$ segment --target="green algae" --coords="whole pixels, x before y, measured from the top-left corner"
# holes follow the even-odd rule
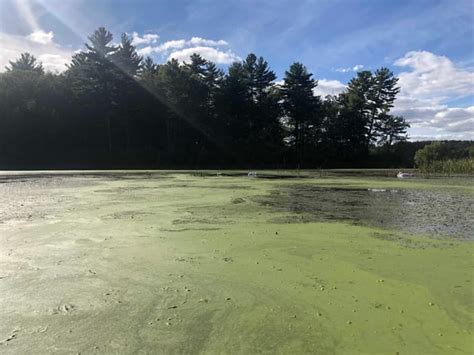
[[[2,190],[1,198],[17,209],[2,211],[0,229],[0,343],[1,353],[93,352],[148,353],[414,353],[471,353],[473,324],[472,242],[450,239],[434,239],[389,229],[334,220],[330,222],[292,219],[292,223],[273,223],[279,219],[304,216],[308,212],[262,204],[261,197],[271,198],[275,191],[285,194],[286,181],[275,179],[249,179],[245,177],[210,177],[171,173],[153,179],[82,177],[71,186],[65,177],[62,181],[23,181],[17,190],[13,185]],[[352,188],[404,188],[419,190],[422,183],[447,192],[471,189],[462,184],[438,180],[434,183],[344,178],[312,179],[291,179],[291,184],[306,189],[307,185]]]

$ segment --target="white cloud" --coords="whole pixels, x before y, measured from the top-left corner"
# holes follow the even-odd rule
[[[190,56],[194,53],[200,54],[204,58],[217,64],[229,64],[242,59],[229,50],[225,52],[212,47],[199,46],[199,47],[188,48],[173,52],[169,55],[168,60],[173,59],[184,62],[188,60]]]
[[[161,37],[157,34],[149,33],[151,34],[144,34],[141,38],[137,32],[133,32],[132,35],[132,43],[135,47],[136,46],[147,44],[152,44],[156,43],[159,39]]]
[[[153,51],[153,47],[149,46],[147,46],[143,48],[137,50],[137,52],[139,55],[146,56],[152,54],[154,50]]]
[[[65,70],[67,62],[68,64],[70,60],[70,58],[57,54],[43,54],[39,55],[38,60],[43,63],[43,66],[45,70],[53,72],[60,72],[64,70]]]
[[[157,52],[164,52],[173,49],[180,49],[185,47],[187,42],[185,40],[181,39],[182,40],[171,40],[164,43],[156,47],[154,47],[154,51]]]
[[[189,40],[181,39],[167,41],[161,44],[153,46],[149,46],[142,48],[138,50],[139,54],[144,55],[149,55],[153,53],[161,53],[166,54],[170,52],[179,49],[191,48],[216,47],[216,48],[229,45],[226,41],[222,40],[214,40],[206,39],[199,37],[193,37]],[[149,42],[154,44],[156,42]]]
[[[9,61],[13,61],[20,57],[20,54],[24,52],[28,52],[32,54],[40,60],[46,70],[57,71],[62,71],[66,69],[64,64],[70,61],[73,52],[72,50],[63,48],[53,42],[45,43],[40,43],[36,41],[25,40],[25,37],[8,34],[0,32],[1,53],[0,60],[0,71],[5,71],[5,66],[9,65]]]
[[[429,137],[439,137],[439,139],[448,139],[445,137],[456,137],[456,139],[472,139],[474,135],[474,106],[466,107],[449,107],[447,102],[464,98],[474,95],[473,85],[474,81],[474,72],[468,70],[455,65],[450,59],[444,56],[439,56],[427,51],[413,51],[405,54],[405,56],[395,61],[395,65],[402,67],[407,67],[409,71],[402,72],[398,75],[401,88],[400,96],[396,102],[393,112],[398,115],[402,115],[411,123],[413,132],[430,132]],[[422,133],[412,138],[423,137]]]
[[[337,68],[336,71],[339,72],[345,73],[348,72],[356,72],[362,70],[364,67],[364,65],[360,64],[358,64],[352,67],[350,67],[344,68],[345,67]]]
[[[187,41],[187,43],[193,46],[216,46],[214,47],[221,46],[227,46],[228,44],[227,42],[223,40],[219,40],[217,41],[205,39],[198,37],[192,37],[191,40]]]
[[[409,96],[414,96],[421,99],[427,98],[440,101],[448,99],[454,96],[461,97],[473,94],[474,73],[464,69],[456,67],[451,60],[444,56],[439,56],[427,51],[413,51],[405,54],[403,58],[396,60],[394,64],[401,67],[408,67],[411,71],[399,73],[399,83],[402,89],[401,94],[405,94]]]
[[[330,95],[337,95],[345,90],[346,86],[346,85],[337,80],[333,80],[322,79],[318,80],[318,84],[313,91],[314,91],[315,95],[319,95],[324,98],[325,96]]]
[[[29,40],[44,45],[53,43],[53,39],[54,35],[52,31],[46,32],[42,30],[38,30],[33,32],[29,35],[27,37]]]

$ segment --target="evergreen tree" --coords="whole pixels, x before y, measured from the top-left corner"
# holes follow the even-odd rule
[[[81,52],[73,55],[72,63],[69,67],[68,75],[70,79],[73,90],[79,98],[93,106],[93,111],[99,118],[105,119],[106,125],[107,146],[109,153],[112,153],[113,146],[112,135],[112,110],[114,105],[116,105],[117,91],[116,85],[118,72],[116,66],[111,59],[118,48],[110,44],[113,38],[112,34],[102,27],[88,37],[91,44],[86,44],[87,52]]]
[[[148,75],[153,75],[157,73],[158,71],[158,65],[154,63],[154,62],[152,58],[148,56],[143,61],[143,63],[140,69],[139,75],[140,74],[141,76]]]
[[[127,34],[123,33],[121,37],[121,43],[111,55],[111,59],[114,64],[119,68],[121,73],[130,77],[130,78],[134,78],[137,74],[142,66],[142,62],[143,58],[139,56],[136,50],[135,46],[132,45],[132,41]]]
[[[411,164],[416,146],[405,141],[408,124],[403,118],[390,113],[398,91],[397,80],[388,69],[382,68],[374,72],[364,71],[351,80],[346,91],[335,97],[329,96],[323,101],[313,93],[317,82],[302,64],[294,63],[286,73],[283,85],[275,84],[276,76],[264,59],[251,53],[245,59],[229,66],[227,74],[215,64],[195,53],[183,63],[173,60],[159,66],[149,57],[142,61],[128,36],[123,34],[119,46],[112,45],[112,34],[102,27],[90,36],[84,50],[74,54],[66,72],[62,74],[45,73],[41,64],[31,54],[25,53],[17,60],[11,62],[0,76],[0,163],[8,167],[24,168],[43,167],[40,162],[58,162],[57,167],[195,167],[224,166],[228,167],[325,166],[360,166],[391,161],[393,165]]]
[[[359,115],[364,118],[366,130],[365,135],[365,139],[367,151],[370,145],[376,142],[382,133],[377,129],[382,126],[382,121],[388,117],[387,115],[392,107],[398,93],[400,89],[397,85],[398,80],[388,68],[381,68],[374,73],[367,71],[362,71],[357,73],[357,77],[351,80],[348,86],[348,93],[349,97],[348,104],[348,108]]]
[[[392,117],[388,114],[394,103],[397,95],[400,90],[397,86],[398,80],[388,68],[380,68],[374,73],[370,99],[368,105],[371,109],[371,113],[369,118],[367,134],[367,145],[374,141],[383,134],[379,128],[387,125],[383,121]]]
[[[44,70],[42,64],[42,63],[37,62],[37,60],[34,56],[27,52],[20,54],[20,58],[15,61],[9,61],[9,66],[6,66],[6,71],[27,71],[39,74],[43,74]]]
[[[380,118],[380,121],[377,127],[377,131],[380,132],[380,144],[386,146],[389,151],[393,144],[402,141],[406,141],[407,139],[406,131],[410,126],[403,117],[386,114]]]
[[[297,166],[301,166],[307,156],[308,148],[311,143],[308,139],[310,136],[310,131],[313,127],[316,121],[316,111],[318,107],[318,98],[314,96],[313,90],[317,85],[317,81],[312,78],[312,74],[308,72],[307,68],[302,63],[293,63],[285,74],[284,83],[282,88],[283,104],[284,111],[290,131],[290,135],[287,140],[294,149]]]

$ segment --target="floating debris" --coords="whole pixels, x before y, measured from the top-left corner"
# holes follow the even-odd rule
[[[66,303],[67,304],[63,304],[57,307],[56,311],[54,313],[60,312],[64,314],[70,313],[75,307],[74,305]]]
[[[15,330],[10,336],[3,340],[0,344],[5,344],[9,342],[17,337],[17,334],[18,330]]]

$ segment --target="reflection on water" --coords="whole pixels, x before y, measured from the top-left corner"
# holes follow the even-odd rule
[[[327,188],[308,185],[297,185],[284,187],[274,191],[271,195],[258,197],[256,201],[281,211],[287,211],[297,213],[300,217],[292,217],[285,219],[278,218],[277,222],[347,220],[357,223],[365,224],[419,234],[428,234],[434,236],[447,236],[459,239],[474,239],[474,199],[472,195],[456,191],[411,190],[405,189],[396,190],[392,189],[361,189]]]

